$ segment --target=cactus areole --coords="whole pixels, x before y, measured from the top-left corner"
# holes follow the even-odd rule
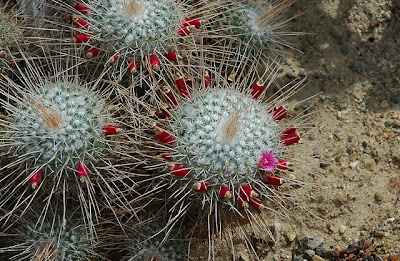
[[[295,131],[295,127],[291,128],[291,135],[288,139],[294,142],[285,142],[285,137],[289,136],[278,123],[286,114],[286,110],[282,107],[270,109],[255,97],[228,87],[229,88],[205,88],[193,94],[181,90],[181,104],[175,105],[169,98],[168,93],[164,96],[170,101],[171,107],[169,112],[172,116],[167,120],[171,122],[171,130],[164,130],[158,125],[154,126],[154,130],[159,141],[171,147],[176,154],[161,157],[169,163],[171,174],[180,179],[187,178],[193,182],[192,189],[197,193],[207,193],[214,189],[221,199],[234,199],[241,207],[250,205],[259,210],[264,206],[258,198],[257,187],[252,188],[252,183],[261,183],[265,186],[279,186],[283,185],[283,180],[277,173],[286,169],[287,163],[285,156],[287,146],[297,142],[299,137]]]

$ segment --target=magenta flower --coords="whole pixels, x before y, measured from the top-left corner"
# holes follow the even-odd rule
[[[265,170],[271,172],[273,172],[275,167],[278,163],[278,162],[272,151],[266,151],[265,153],[264,151],[259,161],[259,166],[263,168]]]

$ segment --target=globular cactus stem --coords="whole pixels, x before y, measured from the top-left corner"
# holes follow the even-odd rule
[[[132,73],[136,72],[138,68],[138,60],[145,60],[145,66],[152,70],[158,70],[161,65],[161,55],[171,61],[176,61],[181,57],[177,52],[176,47],[179,39],[184,38],[190,34],[194,29],[200,28],[202,24],[201,19],[186,17],[191,14],[186,9],[184,4],[178,1],[168,0],[109,0],[105,1],[91,0],[86,3],[76,2],[72,2],[72,7],[77,12],[66,16],[79,31],[70,40],[75,43],[87,43],[92,46],[86,53],[86,58],[93,58],[100,55],[101,52],[113,53],[108,59],[108,62],[115,63],[120,56],[128,62],[128,71]]]

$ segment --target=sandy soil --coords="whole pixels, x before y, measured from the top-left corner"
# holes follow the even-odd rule
[[[298,218],[304,223],[282,220],[275,220],[275,224],[279,229],[277,244],[265,252],[261,260],[289,260],[293,258],[319,260],[327,250],[342,250],[362,239],[372,240],[371,252],[390,260],[398,260],[400,252],[400,212],[399,207],[400,175],[400,25],[400,0],[298,0],[289,11],[292,16],[302,10],[308,12],[291,22],[290,30],[310,33],[294,40],[292,45],[301,52],[293,52],[286,61],[281,80],[288,81],[294,78],[307,76],[308,86],[296,97],[300,99],[319,94],[318,98],[311,100],[316,104],[314,117],[317,128],[309,139],[320,144],[311,152],[321,164],[315,171],[315,182],[321,184],[320,190],[315,191],[314,198],[306,202],[310,209],[324,220],[299,213]],[[323,238],[323,242],[316,251],[310,243],[316,237]],[[251,260],[251,257],[242,255],[243,260]],[[320,255],[313,257],[313,252]]]

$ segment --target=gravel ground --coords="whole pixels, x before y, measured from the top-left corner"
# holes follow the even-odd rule
[[[400,179],[400,56],[400,0],[298,0],[290,10],[291,16],[301,11],[308,12],[291,22],[291,30],[309,33],[294,40],[292,45],[301,52],[293,52],[286,61],[281,76],[281,81],[288,81],[295,77],[307,77],[308,85],[299,94],[298,99],[320,94],[312,100],[315,104],[315,123],[318,128],[309,139],[320,144],[311,152],[319,162],[319,167],[315,171],[315,182],[321,185],[307,204],[312,212],[323,219],[312,217],[298,213],[299,222],[275,220],[275,224],[279,229],[276,245],[266,250],[262,260],[277,260],[308,259],[313,261],[331,258],[341,250],[344,260],[352,260],[374,254],[386,260],[400,260],[400,211],[399,207]],[[348,246],[363,239],[368,240],[353,246],[354,250]],[[242,260],[252,260],[243,254]],[[348,249],[346,257],[344,253],[344,249]]]

